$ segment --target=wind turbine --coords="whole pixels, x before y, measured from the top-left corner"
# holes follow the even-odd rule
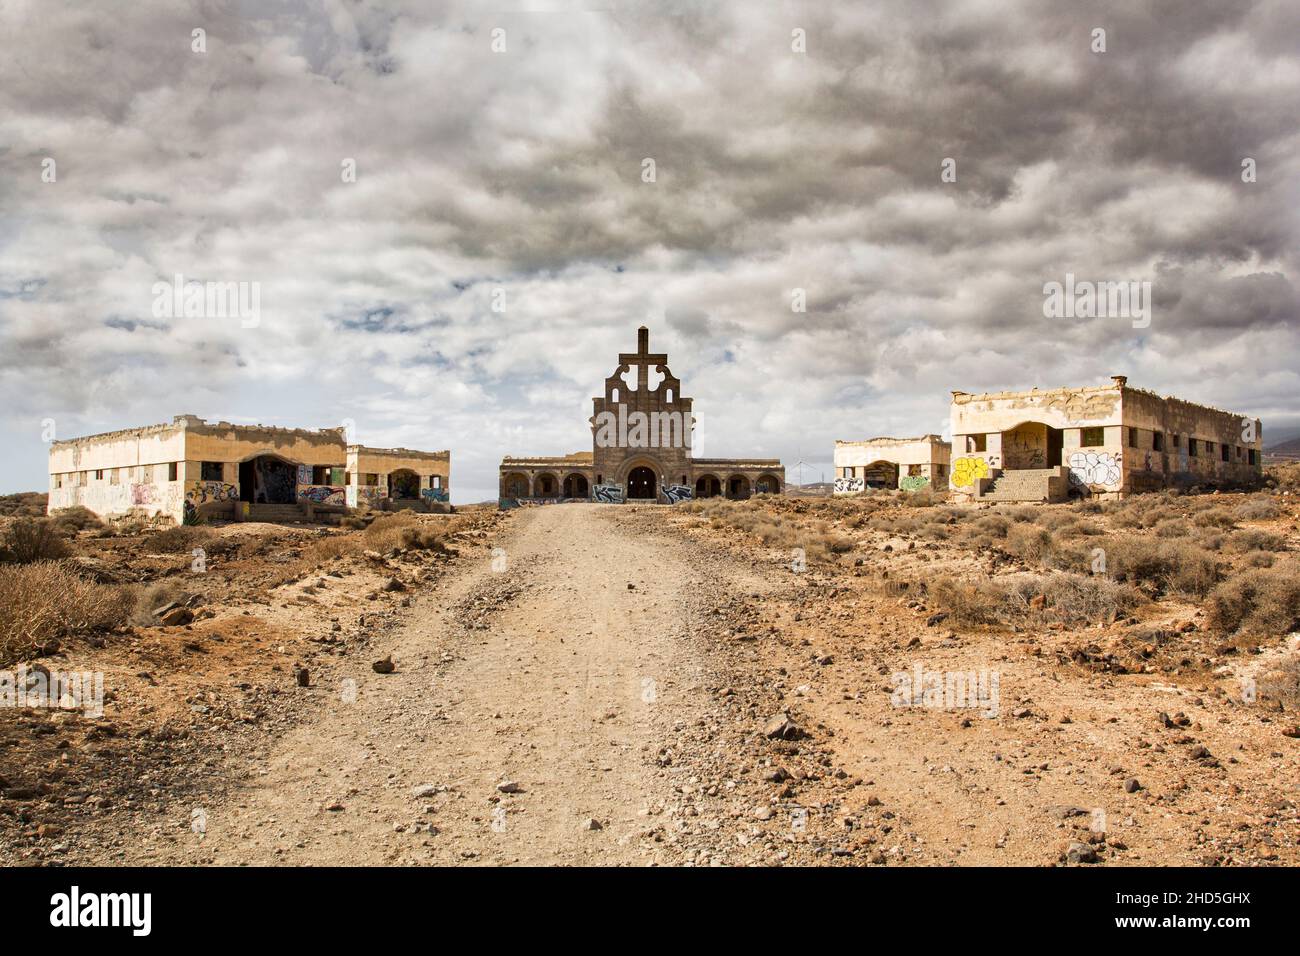
[[[802,475],[802,467],[808,463],[800,457],[795,463],[795,466],[799,469],[798,473],[799,477],[798,483],[802,491],[803,486]]]

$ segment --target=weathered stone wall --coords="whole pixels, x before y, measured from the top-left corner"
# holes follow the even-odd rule
[[[1128,386],[1125,376],[1114,376],[1110,386],[972,395],[954,391],[952,407],[953,453],[951,488],[960,496],[973,495],[980,480],[994,478],[1000,471],[1065,469],[1074,493],[1108,497],[1188,483],[1251,484],[1261,475],[1262,430],[1259,421]]]
[[[905,490],[917,490],[934,486],[946,488],[951,457],[951,445],[935,434],[902,439],[882,437],[861,441],[836,441],[834,455],[835,479],[834,494],[850,494],[863,491],[868,485],[867,472],[882,463],[897,467],[896,474],[891,470],[892,486]]]

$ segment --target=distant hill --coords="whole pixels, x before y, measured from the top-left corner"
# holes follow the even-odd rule
[[[1285,441],[1269,446],[1264,449],[1264,456],[1274,458],[1300,458],[1300,437],[1295,437]]]

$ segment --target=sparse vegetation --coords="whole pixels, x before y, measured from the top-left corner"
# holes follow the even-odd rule
[[[1240,634],[1255,637],[1277,637],[1300,628],[1300,580],[1294,566],[1247,571],[1223,582],[1209,595],[1208,606],[1211,626],[1226,634]]]
[[[62,559],[70,554],[69,547],[52,522],[46,519],[20,518],[9,523],[0,536],[0,563],[21,564]]]
[[[130,592],[124,588],[94,583],[54,561],[39,561],[33,563],[0,567],[0,664],[10,664],[45,651],[50,643],[78,633],[110,629],[124,622],[130,607]]]

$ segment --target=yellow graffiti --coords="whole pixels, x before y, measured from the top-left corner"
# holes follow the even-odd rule
[[[953,462],[952,477],[953,486],[957,488],[973,487],[977,479],[989,477],[989,470],[987,461],[983,458],[967,457],[957,459]]]

